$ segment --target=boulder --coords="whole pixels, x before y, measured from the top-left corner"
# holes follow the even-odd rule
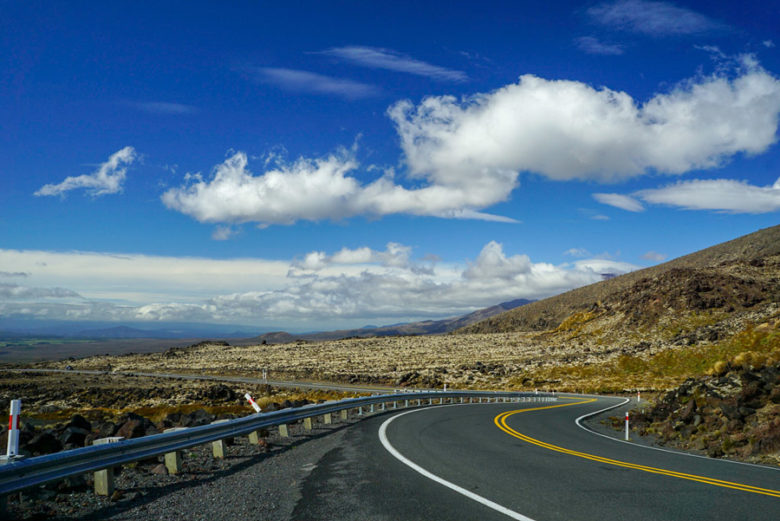
[[[120,418],[120,426],[114,435],[123,437],[127,439],[142,437],[147,435],[160,433],[159,432],[155,425],[148,419],[134,413],[128,413]]]
[[[36,435],[28,442],[22,448],[34,455],[39,455],[48,454],[61,451],[63,446],[59,439],[54,434],[52,430],[46,430]]]
[[[91,432],[88,430],[71,425],[68,425],[62,432],[59,437],[59,439],[63,446],[80,447],[84,446],[85,439]]]
[[[200,426],[209,424],[215,420],[215,416],[203,409],[199,409],[188,414],[182,416],[180,423],[181,426],[188,427]]]
[[[82,416],[78,414],[72,416],[68,426],[71,426],[88,431],[92,430],[92,424]]]

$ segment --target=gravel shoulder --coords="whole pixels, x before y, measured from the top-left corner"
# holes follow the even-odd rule
[[[329,425],[315,423],[312,433],[304,433],[302,425],[292,425],[290,438],[281,438],[275,433],[266,437],[267,447],[250,445],[247,438],[237,438],[234,444],[227,447],[227,457],[222,460],[213,459],[210,446],[201,446],[184,452],[182,473],[177,475],[156,475],[151,470],[160,464],[157,459],[125,467],[115,479],[116,492],[112,498],[96,496],[91,489],[91,476],[87,476],[88,486],[68,493],[45,487],[9,497],[8,510],[13,519],[35,519],[146,520],[177,520],[186,519],[195,521],[246,520],[289,520],[301,496],[302,484],[323,456],[341,445],[346,429],[358,419],[354,419]]]

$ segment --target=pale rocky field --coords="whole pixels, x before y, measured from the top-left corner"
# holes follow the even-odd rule
[[[531,388],[552,383],[538,380],[531,374],[540,369],[567,364],[591,364],[602,363],[633,350],[628,346],[601,346],[589,341],[587,346],[576,340],[561,342],[560,335],[551,336],[537,333],[490,334],[384,337],[321,342],[244,346],[211,345],[169,350],[163,353],[102,356],[45,364],[62,368],[69,364],[75,369],[110,369],[114,371],[139,371],[200,374],[261,376],[264,367],[270,379],[329,381],[427,387],[492,388]]]

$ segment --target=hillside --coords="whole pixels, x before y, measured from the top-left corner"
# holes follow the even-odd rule
[[[566,320],[578,322],[606,316],[618,319],[616,325],[634,328],[639,324],[658,323],[676,313],[688,314],[697,311],[720,312],[729,315],[778,301],[780,241],[780,226],[774,226],[664,263],[580,288],[500,314],[461,329],[458,333],[489,333],[550,330],[560,327]]]

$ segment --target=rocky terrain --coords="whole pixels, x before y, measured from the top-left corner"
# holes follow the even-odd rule
[[[0,409],[9,410],[10,399],[22,399],[22,410],[20,440],[20,454],[34,456],[90,445],[95,438],[121,436],[129,439],[157,433],[172,427],[187,427],[207,424],[215,420],[243,416],[254,412],[243,396],[248,391],[265,411],[304,405],[316,401],[347,396],[343,393],[311,391],[303,392],[275,389],[266,385],[238,384],[225,385],[217,383],[105,374],[87,375],[68,373],[0,372]],[[7,443],[7,428],[0,425],[0,446],[5,447]]]
[[[773,358],[751,355],[740,355],[730,362],[717,364],[710,376],[688,379],[679,387],[663,395],[652,408],[644,412],[634,411],[631,421],[638,433],[655,435],[660,443],[690,450],[701,451],[712,457],[732,457],[736,459],[780,465],[780,351]]]

